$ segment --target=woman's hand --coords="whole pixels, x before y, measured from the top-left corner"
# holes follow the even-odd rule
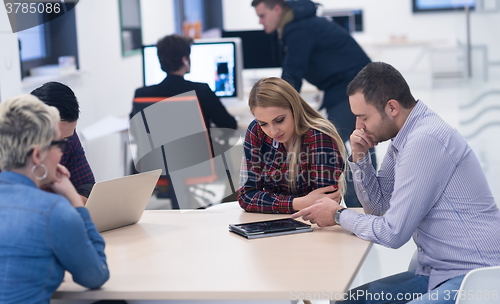
[[[335,201],[340,202],[341,196],[338,190],[338,186],[332,185],[333,186],[328,186],[316,189],[312,191],[308,194],[306,196],[300,197],[295,198],[292,203],[294,210],[301,210],[315,204],[319,200],[326,197]]]
[[[50,186],[53,192],[61,195],[67,198],[74,207],[83,207],[84,205],[82,200],[70,180],[69,181],[70,174],[66,167],[59,164],[56,170],[56,179]]]

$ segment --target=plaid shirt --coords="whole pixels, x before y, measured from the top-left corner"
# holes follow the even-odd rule
[[[94,176],[85,156],[85,153],[78,136],[75,131],[74,134],[68,138],[68,143],[60,162],[63,165],[68,169],[71,175],[70,180],[78,192],[80,194],[87,197],[89,196],[91,187],[95,182]]]
[[[240,177],[240,188],[238,192],[238,200],[241,207],[247,211],[269,213],[292,213],[296,211],[292,207],[292,201],[295,197],[304,196],[315,189],[336,184],[343,171],[344,163],[335,141],[329,136],[315,129],[311,129],[303,136],[302,141],[299,169],[297,176],[296,189],[290,190],[288,184],[288,170],[287,153],[281,142],[277,148],[273,148],[273,139],[265,134],[258,123],[254,120],[249,126],[245,136],[244,153]]]

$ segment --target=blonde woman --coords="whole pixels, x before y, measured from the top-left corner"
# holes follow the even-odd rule
[[[249,107],[255,119],[249,126],[245,137],[244,152],[238,197],[239,205],[247,211],[269,213],[292,213],[315,204],[317,200],[326,197],[339,201],[345,188],[344,174],[346,154],[344,144],[334,126],[304,101],[292,86],[280,78],[271,77],[259,80],[252,88],[249,98]]]
[[[87,288],[98,288],[108,280],[109,274],[104,251],[104,241],[94,226],[80,196],[70,181],[68,170],[59,164],[66,142],[62,137],[59,127],[59,113],[57,109],[46,105],[33,95],[23,95],[0,102],[0,193],[0,303],[49,303],[52,295],[62,281],[66,270],[70,272],[74,281]],[[49,187],[54,193],[41,190]]]

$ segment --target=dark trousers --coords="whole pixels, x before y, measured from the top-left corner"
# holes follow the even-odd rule
[[[328,119],[333,123],[345,144],[349,140],[350,136],[355,129],[356,118],[351,112],[348,100],[336,103],[331,107],[327,109]],[[344,198],[345,203],[347,207],[362,207],[356,195],[352,178],[352,175],[348,167],[346,177],[346,183],[347,189]],[[375,169],[377,166],[377,162],[374,147],[369,150],[371,157],[371,161]],[[328,96],[324,95],[326,99]]]

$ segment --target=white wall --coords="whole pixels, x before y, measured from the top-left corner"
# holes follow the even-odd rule
[[[223,20],[224,30],[258,30],[262,28],[256,15],[253,7],[251,7],[251,0],[246,1],[222,0],[223,14]]]
[[[13,34],[11,28],[4,5],[0,5],[0,10],[0,100],[3,100],[9,97],[20,93],[21,91],[20,73],[19,52],[17,34]]]
[[[143,0],[141,3],[142,26],[143,42],[145,45],[150,44],[155,44],[158,39],[166,35],[174,33],[175,29],[173,10],[173,0]]]

